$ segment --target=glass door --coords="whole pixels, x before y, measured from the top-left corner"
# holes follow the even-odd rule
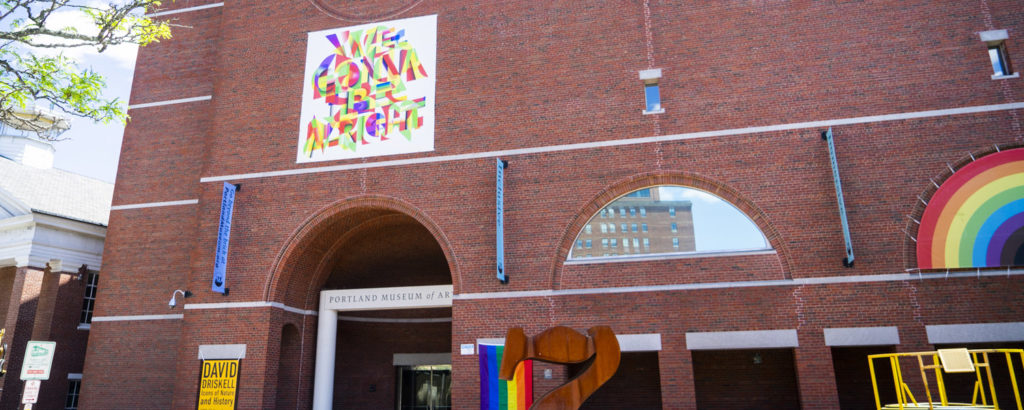
[[[398,392],[396,409],[401,410],[451,410],[450,388],[451,384],[451,365],[427,365],[425,366],[400,366],[396,368]]]

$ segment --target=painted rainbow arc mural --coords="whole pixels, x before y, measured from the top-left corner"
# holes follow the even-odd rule
[[[999,267],[1024,265],[1024,147],[1000,152],[980,158],[957,171],[939,187],[927,205],[918,231],[917,254],[918,266],[923,269]]]

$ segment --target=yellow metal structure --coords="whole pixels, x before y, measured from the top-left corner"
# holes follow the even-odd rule
[[[943,374],[964,372],[964,366],[951,367],[947,364],[944,368],[937,351],[904,353],[877,354],[868,356],[869,367],[876,406],[876,410],[918,410],[987,409],[997,410],[1011,408],[1000,406],[997,396],[989,359],[989,354],[1003,354],[1006,358],[1008,372],[1017,410],[1023,410],[1021,395],[1013,365],[1015,357],[1024,365],[1024,349],[979,349],[971,350],[963,349],[969,355],[975,376],[975,380],[971,403],[950,403],[947,398]],[[882,405],[879,394],[878,383],[875,370],[875,362],[886,358],[893,374],[897,403]],[[901,359],[916,361],[920,371],[923,388],[927,403],[919,403],[904,380],[900,364]],[[933,390],[929,384],[928,370],[933,371],[934,390],[938,397],[938,403],[933,399]],[[930,359],[931,364],[924,364]]]

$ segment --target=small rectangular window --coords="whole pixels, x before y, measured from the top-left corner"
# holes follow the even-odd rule
[[[646,211],[645,207],[640,207],[640,216],[642,217],[646,217]]]
[[[610,218],[614,218],[615,216],[615,212],[613,208],[606,208],[606,209],[608,212],[608,217]]]
[[[606,218],[607,216],[607,211],[606,209],[602,209],[600,212],[600,217],[602,218]]]
[[[604,238],[601,239],[602,248],[607,248],[608,246],[608,239]]]
[[[674,207],[670,207],[669,209],[669,213],[670,217],[675,217],[676,215],[676,211]]]
[[[643,238],[643,242],[644,248],[649,248],[650,244],[649,243],[649,238]]]
[[[628,228],[626,223],[622,223],[621,226],[621,232],[628,232]]]
[[[593,248],[592,247],[592,240],[588,239],[585,241],[585,245],[587,249]]]
[[[637,225],[638,224],[634,223],[632,225],[631,223],[631,228],[632,232],[638,232]]]
[[[629,209],[630,213],[630,217],[634,217],[634,219],[637,215],[637,213],[636,208],[632,207]]]
[[[617,239],[615,238],[611,238],[610,241],[610,247],[614,248],[617,247]]]
[[[1013,74],[1005,44],[1005,42],[1000,42],[999,44],[988,46],[988,52],[994,73],[993,76],[1008,76]]]
[[[644,224],[641,224],[641,231],[645,233],[648,232],[648,227],[646,223],[642,223]]]
[[[678,231],[677,224],[673,222],[672,224],[671,222],[671,231],[672,233],[676,233]]]
[[[676,249],[680,248],[679,247],[679,238],[672,238],[673,247]]]
[[[611,225],[610,223],[608,227],[610,233],[615,233],[616,231],[616,226],[613,222]]]
[[[585,233],[590,234],[592,233],[592,228],[590,224],[587,224],[585,227]]]
[[[633,243],[633,247],[635,248],[639,248],[639,242],[638,238],[634,238],[632,239]]]
[[[627,238],[623,238],[622,242],[624,247],[628,248],[630,244],[629,239]]]
[[[623,208],[620,208],[620,217],[625,218],[626,216],[626,210],[623,206]]]
[[[582,249],[583,247],[583,240],[577,240],[577,247],[578,249]]]
[[[78,399],[80,394],[81,380],[77,379],[78,380],[68,380],[69,386],[67,394],[65,403],[64,410],[77,410],[78,406]]]
[[[607,233],[607,224],[602,223],[600,224],[601,232],[603,233]]]
[[[80,324],[90,324],[92,319],[96,296],[96,292],[98,284],[98,274],[90,272],[86,276],[85,290],[80,320]]]

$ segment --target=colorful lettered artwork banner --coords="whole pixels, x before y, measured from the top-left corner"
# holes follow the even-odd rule
[[[1020,266],[1024,265],[1024,147],[995,153],[978,159],[958,170],[940,186],[930,199],[921,220],[917,241],[917,258],[920,269],[945,269]]]
[[[197,410],[233,410],[237,408],[237,396],[240,367],[240,360],[202,360],[200,382],[197,406]]]
[[[525,360],[517,365],[513,381],[499,380],[499,373],[504,347],[499,345],[491,345],[479,344],[480,372],[481,381],[480,386],[480,410],[526,410],[533,404],[533,395],[532,376],[533,372],[531,360]]]
[[[434,147],[434,115],[437,15],[423,16],[308,33],[308,38],[297,148],[297,162],[302,163],[432,151]]]

